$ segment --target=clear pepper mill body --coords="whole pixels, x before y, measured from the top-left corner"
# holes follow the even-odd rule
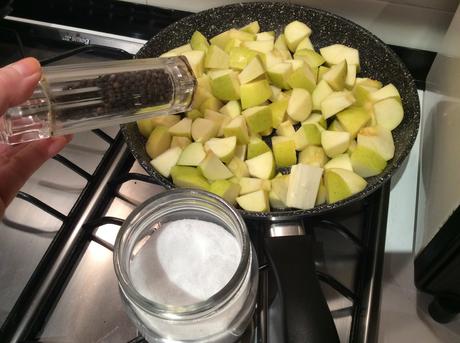
[[[184,57],[140,59],[44,67],[42,79],[29,100],[18,106],[10,108],[0,119],[0,143],[15,144],[44,138],[130,122],[158,115],[179,113],[188,110],[192,100],[196,82],[190,67]]]

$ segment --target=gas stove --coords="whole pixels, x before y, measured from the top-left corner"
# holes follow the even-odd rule
[[[112,263],[113,244],[120,226],[128,214],[145,199],[165,190],[154,182],[135,161],[124,143],[118,127],[77,134],[72,142],[57,156],[45,164],[26,184],[8,209],[0,227],[0,335],[6,342],[143,342],[123,308]],[[363,201],[330,214],[305,220],[304,225],[308,234],[314,238],[317,273],[342,342],[374,342],[377,336],[383,258],[390,188],[388,183]],[[62,10],[58,18],[31,5],[23,8],[19,5],[12,14],[0,23],[0,64],[4,65],[24,55],[37,57],[45,64],[78,62],[130,58],[148,38],[167,25],[188,13],[124,3],[110,5],[109,12],[102,17],[100,5],[92,2],[72,3],[75,7]],[[257,308],[253,322],[243,342],[279,342],[277,326],[280,313],[274,278],[262,247],[265,234],[258,223],[246,221],[258,255],[260,267],[260,281]],[[394,47],[406,63],[416,54],[418,61],[433,58],[429,53]],[[421,87],[424,79],[422,67],[415,65],[411,70]],[[70,10],[89,12],[86,22],[69,14]],[[125,14],[122,25],[115,25],[123,9]],[[50,1],[57,12],[59,1]],[[280,227],[287,232],[290,227]]]

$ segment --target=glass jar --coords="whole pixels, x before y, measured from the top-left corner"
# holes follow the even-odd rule
[[[251,322],[255,306],[258,281],[258,266],[257,257],[250,241],[244,221],[235,209],[219,197],[205,191],[186,189],[177,189],[161,193],[146,201],[131,213],[122,226],[116,241],[114,251],[114,262],[116,274],[118,278],[121,296],[130,317],[148,342],[234,342],[238,340]],[[183,219],[198,220],[215,224],[226,230],[236,241],[241,251],[240,258],[235,271],[227,283],[209,298],[184,305],[175,305],[170,303],[154,301],[151,296],[134,281],[138,276],[139,267],[133,268],[133,262],[152,238],[159,234],[166,224]],[[146,267],[150,260],[144,258]]]

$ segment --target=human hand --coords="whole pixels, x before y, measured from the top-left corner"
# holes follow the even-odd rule
[[[72,136],[63,136],[12,146],[4,145],[0,144],[0,218],[2,218],[6,208],[27,180],[45,161],[58,153],[70,140]],[[18,105],[29,98],[41,77],[41,68],[39,62],[33,58],[27,58],[0,69],[0,117],[10,107]]]

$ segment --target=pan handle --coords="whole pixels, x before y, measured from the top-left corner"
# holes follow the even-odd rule
[[[270,236],[265,238],[265,250],[272,267],[276,280],[281,300],[283,304],[284,330],[284,343],[340,343],[332,316],[316,276],[313,253],[313,243],[311,237],[304,234],[304,228],[298,223],[287,225],[282,225],[290,231],[280,233],[276,225],[271,225]]]

